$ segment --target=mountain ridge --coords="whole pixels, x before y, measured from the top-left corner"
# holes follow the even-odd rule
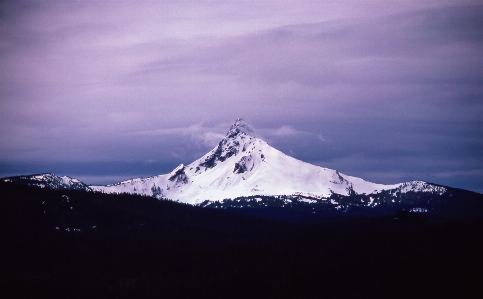
[[[275,206],[301,205],[308,204],[339,210],[346,210],[350,207],[375,207],[379,205],[391,206],[408,203],[424,206],[430,201],[451,197],[454,188],[422,181],[412,181],[388,185],[374,183],[355,177],[343,174],[336,170],[313,165],[286,155],[255,136],[253,129],[240,117],[230,128],[223,139],[210,151],[198,159],[187,165],[181,164],[169,173],[143,178],[137,178],[107,185],[86,185],[78,180],[67,177],[59,177],[52,174],[12,177],[2,179],[6,181],[22,181],[27,184],[54,189],[69,189],[119,194],[123,193],[136,194],[177,201],[189,204],[216,208],[273,206],[273,201],[277,202]]]
[[[385,190],[395,190],[400,187],[405,186],[400,192],[418,191],[443,194],[447,188],[421,181],[413,181],[389,185],[372,183],[359,178],[343,174],[335,170],[314,165],[296,159],[285,154],[270,146],[263,140],[253,136],[254,132],[244,120],[239,117],[216,147],[202,157],[187,165],[181,164],[171,172],[167,174],[129,180],[114,184],[103,186],[90,186],[93,190],[108,193],[125,193],[141,194],[163,198],[168,198],[191,204],[197,204],[207,201],[221,201],[225,199],[260,195],[265,196],[300,195],[317,199],[327,199],[333,194],[348,196],[355,194],[377,194]]]
[[[93,191],[88,185],[78,179],[67,176],[60,176],[50,173],[41,173],[37,174],[27,175],[14,176],[3,178],[1,180],[8,183],[14,183],[22,185],[33,186],[43,188],[47,188],[53,190],[61,190],[65,189],[69,190],[88,191]]]
[[[109,193],[123,192],[158,196],[192,204],[196,204],[208,200],[220,200],[242,196],[261,195],[279,195],[300,193],[320,198],[328,197],[333,193],[348,195],[354,192],[359,193],[370,193],[382,190],[396,188],[401,184],[387,185],[370,183],[358,178],[345,175],[334,170],[313,165],[290,157],[270,146],[265,141],[253,136],[254,132],[243,119],[237,119],[217,146],[202,157],[187,165],[182,164],[168,174],[130,180],[105,186],[90,186],[94,190]]]

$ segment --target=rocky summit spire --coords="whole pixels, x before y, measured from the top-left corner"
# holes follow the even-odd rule
[[[226,136],[229,137],[227,138],[233,137],[240,133],[244,133],[247,135],[251,135],[251,137],[254,133],[254,132],[245,120],[241,118],[237,118],[235,122],[231,127]]]

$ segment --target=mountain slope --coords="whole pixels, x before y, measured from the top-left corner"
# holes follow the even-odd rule
[[[182,164],[168,174],[130,180],[107,186],[90,186],[93,190],[109,193],[132,193],[172,199],[187,203],[194,204],[206,201],[220,201],[224,199],[258,195],[269,196],[292,195],[304,196],[316,199],[326,199],[335,194],[346,196],[357,194],[378,194],[383,191],[392,190],[396,193],[417,192],[428,192],[438,194],[446,193],[446,188],[420,181],[415,181],[391,185],[386,185],[367,182],[362,179],[342,174],[335,170],[312,165],[288,156],[272,147],[262,140],[253,136],[253,130],[241,119],[237,119],[226,135],[215,148],[199,159],[186,166]]]

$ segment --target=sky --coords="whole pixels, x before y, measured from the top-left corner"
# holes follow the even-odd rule
[[[168,173],[181,163],[189,164],[216,146],[237,118],[244,118],[261,138],[277,149],[298,159],[377,183],[391,184],[413,180],[421,180],[483,193],[483,6],[480,1],[449,0],[359,1],[51,1],[8,1],[0,1],[0,177],[47,172],[75,177],[89,184],[105,184],[133,178]]]

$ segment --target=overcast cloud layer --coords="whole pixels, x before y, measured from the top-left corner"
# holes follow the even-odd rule
[[[190,163],[214,147],[237,117],[245,118],[263,139],[281,151],[304,161],[330,168],[377,183],[395,183],[416,179],[483,192],[483,6],[476,1],[317,1],[300,3],[295,1],[226,1],[220,2],[198,1],[101,2],[97,1],[1,1],[0,6],[0,176],[45,172],[74,176],[88,183],[110,183],[134,177],[167,173],[180,163]]]

